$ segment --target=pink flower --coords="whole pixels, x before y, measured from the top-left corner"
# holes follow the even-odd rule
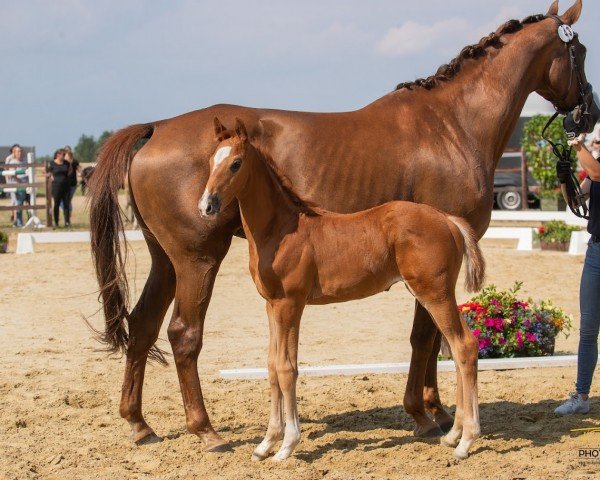
[[[502,318],[499,318],[495,319],[495,326],[496,330],[501,331],[503,330],[503,320]]]
[[[481,333],[482,332],[478,329],[474,329],[472,332],[475,337],[479,337]]]
[[[523,347],[523,336],[521,332],[519,331],[518,330],[515,334],[515,337],[517,341],[518,347],[520,349],[524,348]]]
[[[498,342],[500,345],[504,345],[506,342],[505,338],[504,337],[500,337],[499,339],[498,337]]]
[[[531,321],[529,319],[525,319],[527,320],[524,320],[523,324],[525,327],[529,327],[531,325]]]
[[[491,318],[486,318],[484,322],[484,323],[486,327],[495,328],[496,324],[495,319]]]
[[[525,335],[527,340],[532,343],[535,343],[536,339],[535,335],[533,333],[529,332],[528,331]]]

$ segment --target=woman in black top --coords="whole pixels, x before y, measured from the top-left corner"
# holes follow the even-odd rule
[[[567,401],[554,410],[558,415],[587,414],[590,408],[589,395],[594,372],[598,359],[598,338],[600,326],[600,163],[598,159],[598,151],[591,152],[585,147],[583,135],[569,142],[575,150],[580,163],[587,175],[581,185],[582,191],[590,201],[589,208],[589,219],[587,229],[591,235],[586,254],[580,285],[580,337],[579,341],[576,391],[572,393]],[[568,203],[565,184],[570,173],[570,165],[568,161],[559,161],[557,165],[557,175],[561,183],[563,194]]]
[[[65,227],[70,227],[70,212],[68,208],[70,197],[70,182],[69,177],[71,173],[71,164],[64,159],[65,153],[64,149],[60,149],[55,152],[53,161],[49,165],[49,171],[52,180],[51,184],[51,188],[54,205],[53,206],[54,220],[55,226],[59,226],[59,215],[61,202],[68,207],[64,209]]]
[[[73,153],[71,147],[67,146],[64,148],[65,152],[64,160],[70,164],[69,177],[69,205],[68,203],[69,214],[71,214],[73,209],[72,206],[72,200],[77,188],[77,176],[79,169],[79,162],[73,157]],[[63,203],[63,210],[65,209],[65,205]]]

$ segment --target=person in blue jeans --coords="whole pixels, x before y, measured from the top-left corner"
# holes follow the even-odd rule
[[[598,160],[600,152],[595,143],[593,152],[589,151],[584,143],[585,135],[581,135],[568,143],[575,149],[580,163],[587,175],[581,185],[582,191],[590,201],[589,208],[589,219],[587,229],[591,235],[586,254],[580,286],[580,334],[578,352],[577,379],[575,387],[575,392],[571,393],[568,400],[554,410],[557,415],[569,415],[578,413],[585,414],[589,412],[590,404],[589,396],[593,376],[598,359],[598,339],[600,324],[600,164]],[[558,161],[557,166],[557,175],[561,183],[561,188],[567,202],[565,184],[570,173],[569,161]]]

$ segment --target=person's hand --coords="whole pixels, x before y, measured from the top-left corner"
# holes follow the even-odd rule
[[[586,136],[585,134],[580,134],[580,135],[574,138],[568,140],[567,143],[568,145],[574,147],[577,151],[584,144]]]
[[[565,160],[559,160],[556,164],[556,173],[557,177],[561,184],[565,184],[567,181],[571,174],[571,165],[569,161]]]

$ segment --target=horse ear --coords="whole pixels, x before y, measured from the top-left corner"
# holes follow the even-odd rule
[[[582,10],[582,0],[576,0],[575,4],[574,4],[560,17],[563,22],[568,25],[573,25],[579,18],[581,14]]]
[[[217,117],[214,117],[214,128],[216,139],[219,143],[226,139],[231,137],[231,136],[224,125],[223,125]]]
[[[214,124],[215,134],[217,135],[226,130],[226,129],[222,124],[218,118],[218,117],[215,116],[214,119]]]
[[[246,141],[248,139],[248,135],[244,123],[238,118],[236,118],[236,123],[235,128],[236,134],[242,141]]]
[[[550,7],[546,15],[548,16],[557,15],[558,15],[558,8],[559,4],[558,0],[554,0],[554,1]]]

